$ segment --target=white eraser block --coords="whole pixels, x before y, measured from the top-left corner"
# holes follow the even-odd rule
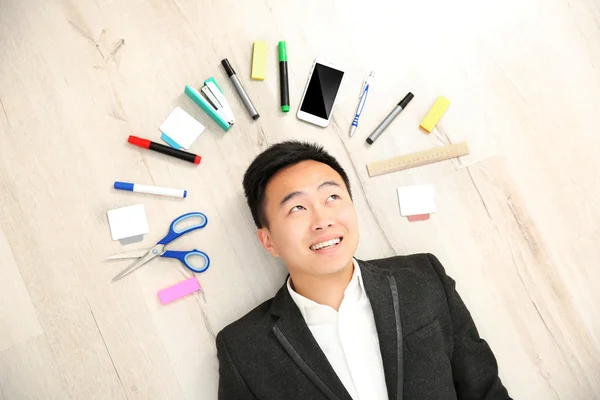
[[[429,214],[434,213],[436,209],[434,198],[434,187],[430,184],[421,184],[417,185],[411,185],[397,188],[400,205],[400,211],[402,216],[407,216]]]
[[[149,231],[145,208],[143,204],[130,206],[107,211],[107,214],[113,241],[147,234]]]
[[[168,136],[172,140],[182,147],[188,149],[199,136],[204,131],[205,127],[182,109],[180,107],[176,107],[169,115],[159,128],[161,132]]]

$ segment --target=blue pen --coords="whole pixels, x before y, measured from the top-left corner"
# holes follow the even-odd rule
[[[352,137],[358,126],[358,122],[364,108],[367,96],[370,86],[370,80],[374,77],[374,73],[375,72],[371,71],[370,75],[364,79],[359,98],[359,103],[357,109],[356,114],[353,120],[350,130],[350,137]]]

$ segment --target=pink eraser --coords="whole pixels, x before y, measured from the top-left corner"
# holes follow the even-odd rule
[[[178,283],[176,285],[163,289],[158,292],[158,296],[162,304],[167,304],[171,302],[187,295],[196,291],[200,290],[200,286],[195,276],[191,278],[186,280]]]

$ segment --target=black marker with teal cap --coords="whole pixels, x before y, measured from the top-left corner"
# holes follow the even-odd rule
[[[280,88],[281,108],[282,112],[290,112],[289,89],[288,77],[287,60],[287,56],[286,41],[280,41],[278,45],[279,53],[279,59],[280,81]]]

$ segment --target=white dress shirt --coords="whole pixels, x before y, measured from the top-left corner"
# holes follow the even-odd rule
[[[346,389],[353,400],[387,400],[388,396],[378,338],[371,305],[366,295],[358,262],[353,258],[354,271],[351,279],[344,293],[344,297],[338,311],[329,306],[319,304],[295,292],[290,285],[290,278],[287,282],[288,291],[296,304],[314,337]]]

